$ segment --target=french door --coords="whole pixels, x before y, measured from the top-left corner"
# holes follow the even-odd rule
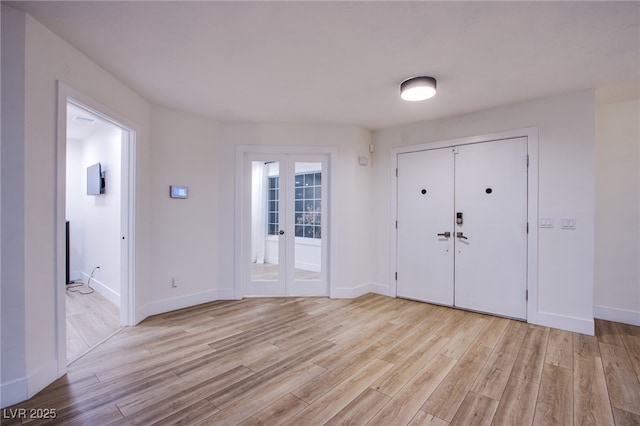
[[[527,138],[510,139],[409,153],[398,154],[397,209],[397,296],[521,319],[526,319],[527,264]]]
[[[245,257],[246,277],[244,288],[244,296],[328,296],[326,268],[327,251],[325,243],[328,223],[326,214],[327,182],[326,173],[328,160],[326,155],[260,154],[251,154],[248,158],[250,197],[245,198],[251,212],[249,224],[251,243]]]

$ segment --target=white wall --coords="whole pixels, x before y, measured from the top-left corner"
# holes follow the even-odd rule
[[[381,130],[372,134],[376,152],[373,156],[373,219],[371,233],[376,235],[376,244],[372,246],[373,279],[384,293],[393,285],[389,281],[391,260],[389,247],[392,213],[390,209],[390,187],[395,182],[391,180],[390,152],[391,148],[532,127],[539,128],[539,215],[546,218],[577,217],[577,229],[573,231],[560,230],[557,226],[552,229],[539,229],[539,244],[538,283],[528,283],[538,287],[538,310],[528,313],[531,322],[588,333],[593,333],[593,272],[595,163],[594,120],[595,103],[594,93],[589,91],[498,108],[467,115]]]
[[[221,204],[218,200],[218,169],[225,160],[217,154],[218,125],[213,121],[196,117],[168,108],[153,106],[151,112],[151,141],[150,160],[151,164],[150,189],[151,206],[150,227],[150,257],[152,261],[150,283],[145,290],[148,294],[147,304],[143,309],[145,316],[212,300],[218,299],[216,272],[218,268],[219,233],[216,219],[220,212],[233,208],[233,203]],[[173,199],[169,197],[170,185],[189,186],[188,199]],[[228,176],[225,180],[233,187],[232,177]],[[172,276],[176,279],[177,287],[172,287]]]
[[[99,128],[84,140],[67,140],[67,172],[66,217],[70,224],[70,263],[72,279],[81,279],[86,284],[94,269],[98,265],[91,280],[91,286],[115,304],[120,307],[121,261],[120,257],[121,211],[121,152],[122,130],[114,125],[103,123],[95,123]],[[105,193],[101,195],[86,195],[86,177],[87,167],[98,162],[101,163],[102,170],[105,174]]]
[[[1,311],[2,323],[12,328],[9,334],[2,334],[1,386],[2,406],[23,400],[33,395],[65,372],[65,362],[57,348],[57,317],[55,299],[64,294],[64,251],[58,260],[55,255],[60,236],[64,242],[64,232],[57,236],[58,229],[64,230],[64,216],[56,218],[56,206],[64,201],[64,190],[58,190],[56,169],[57,79],[63,82],[139,126],[137,137],[137,211],[136,280],[140,283],[148,282],[148,198],[146,188],[148,172],[147,137],[149,108],[148,103],[31,17],[2,4],[2,78],[3,164],[16,164],[9,170],[2,169],[3,196],[3,244],[5,240],[4,223],[11,223],[15,228],[11,249],[2,253],[3,277],[2,303],[13,308]],[[6,193],[4,186],[7,178],[23,196]],[[6,292],[4,265],[13,264],[9,272],[12,285]],[[16,149],[5,153],[5,140]],[[10,97],[5,98],[4,87],[12,87]],[[16,203],[5,211],[7,198]],[[6,135],[4,126],[10,116],[11,123]],[[25,318],[22,325],[17,318]]]
[[[595,223],[595,256],[594,313],[596,317],[640,326],[640,100],[598,106],[596,113],[596,200]]]

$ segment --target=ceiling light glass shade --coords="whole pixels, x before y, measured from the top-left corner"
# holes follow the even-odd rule
[[[400,86],[401,98],[408,101],[418,101],[428,99],[432,97],[436,94],[436,82],[435,78],[423,76],[410,78],[402,82]]]

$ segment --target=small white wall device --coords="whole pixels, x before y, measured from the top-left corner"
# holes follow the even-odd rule
[[[188,198],[188,187],[184,186],[180,186],[172,185],[170,187],[170,196],[171,198],[180,199],[184,199]]]

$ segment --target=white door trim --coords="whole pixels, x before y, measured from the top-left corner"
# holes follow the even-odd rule
[[[328,221],[328,233],[326,242],[327,249],[326,274],[329,298],[336,296],[337,274],[334,259],[336,259],[336,246],[332,243],[336,240],[335,219],[334,197],[336,181],[335,176],[337,161],[337,148],[333,147],[268,146],[259,145],[237,145],[235,157],[236,168],[235,177],[235,222],[234,226],[235,232],[234,268],[235,272],[234,287],[234,298],[238,300],[242,299],[244,294],[244,284],[247,280],[248,269],[244,261],[250,248],[250,230],[245,225],[251,212],[246,208],[248,195],[244,189],[250,179],[250,168],[246,168],[247,158],[251,155],[264,154],[323,155],[328,157],[327,175],[329,180],[328,185],[327,203]]]
[[[136,324],[135,259],[136,164],[136,142],[139,126],[125,117],[61,82],[58,81],[57,118],[56,153],[56,209],[55,214],[56,232],[55,236],[56,246],[55,252],[56,320],[56,337],[58,368],[58,377],[65,375],[67,366],[66,353],[65,248],[66,146],[67,103],[71,102],[89,111],[99,117],[121,128],[123,132],[121,159],[122,186],[121,197],[121,290],[120,299],[121,325],[132,326]]]
[[[527,240],[527,287],[528,291],[527,310],[527,322],[538,323],[538,243],[538,129],[533,127],[502,132],[427,143],[417,145],[392,148],[390,154],[390,180],[395,184],[391,184],[390,219],[389,227],[391,238],[390,260],[389,264],[391,265],[389,278],[390,288],[390,295],[397,296],[397,283],[396,279],[397,263],[397,235],[396,230],[397,208],[397,187],[396,172],[398,161],[398,154],[486,142],[523,137],[527,137],[527,142],[529,161],[527,189],[528,197],[528,216],[529,232]]]

